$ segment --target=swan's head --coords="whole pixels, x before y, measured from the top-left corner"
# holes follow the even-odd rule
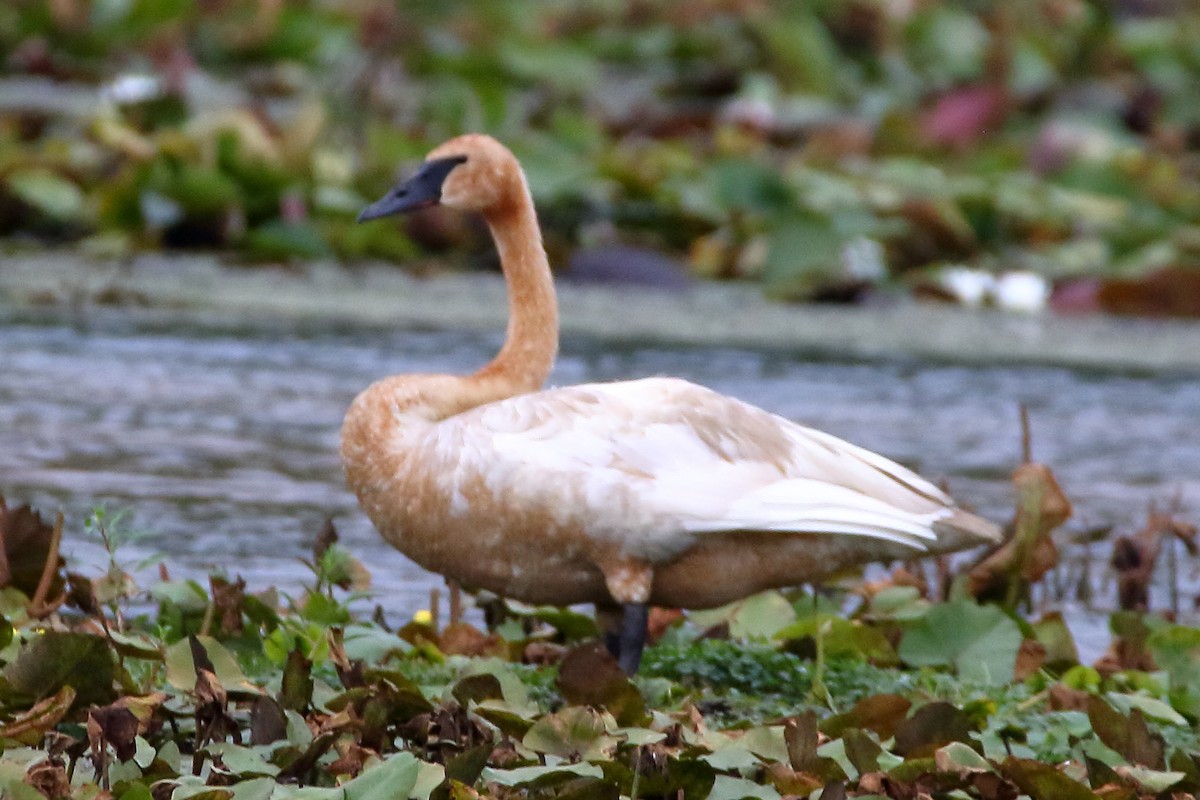
[[[469,134],[454,138],[432,150],[415,174],[394,186],[385,196],[362,211],[357,220],[361,222],[439,204],[459,210],[485,212],[501,207],[510,200],[515,180],[521,182],[521,173],[515,158],[509,150],[489,135]]]

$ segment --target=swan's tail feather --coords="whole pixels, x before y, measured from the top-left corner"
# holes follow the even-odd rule
[[[958,508],[947,509],[950,513],[935,522],[932,527],[938,538],[937,544],[931,550],[942,552],[969,548],[985,544],[1000,544],[1004,538],[1001,528],[991,521]]]

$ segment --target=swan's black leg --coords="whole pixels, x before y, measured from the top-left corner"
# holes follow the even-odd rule
[[[630,603],[624,604],[619,633],[614,636],[610,633],[606,638],[606,644],[612,652],[612,639],[616,639],[617,649],[615,653],[619,665],[626,674],[632,676],[638,669],[646,641],[648,616],[648,606],[644,604]]]

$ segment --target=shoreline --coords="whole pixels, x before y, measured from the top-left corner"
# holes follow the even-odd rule
[[[865,360],[921,359],[968,365],[1044,365],[1097,370],[1200,373],[1200,321],[1120,318],[1101,315],[1064,316],[1047,313],[1032,315],[905,301],[889,305],[844,306],[783,304],[765,299],[756,284],[698,283],[682,292],[627,285],[582,285],[559,281],[562,334],[590,337],[604,342],[765,349],[840,359]],[[503,331],[508,316],[503,280],[498,274],[448,273],[422,279],[382,263],[348,267],[326,262],[289,268],[226,266],[217,255],[144,255],[125,261],[93,261],[73,252],[4,256],[0,262],[0,311],[52,316],[124,311],[143,319],[207,325],[317,324]]]

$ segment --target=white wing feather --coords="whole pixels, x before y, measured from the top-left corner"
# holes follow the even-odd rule
[[[443,445],[460,449],[460,464],[484,475],[488,486],[509,505],[561,503],[561,516],[585,520],[592,536],[628,538],[659,554],[683,548],[693,535],[738,531],[842,534],[878,538],[921,550],[937,538],[930,526],[949,513],[950,500],[936,487],[900,465],[824,433],[805,428],[757,408],[679,379],[658,378],[627,382],[582,385],[514,397],[469,411],[439,424]]]

